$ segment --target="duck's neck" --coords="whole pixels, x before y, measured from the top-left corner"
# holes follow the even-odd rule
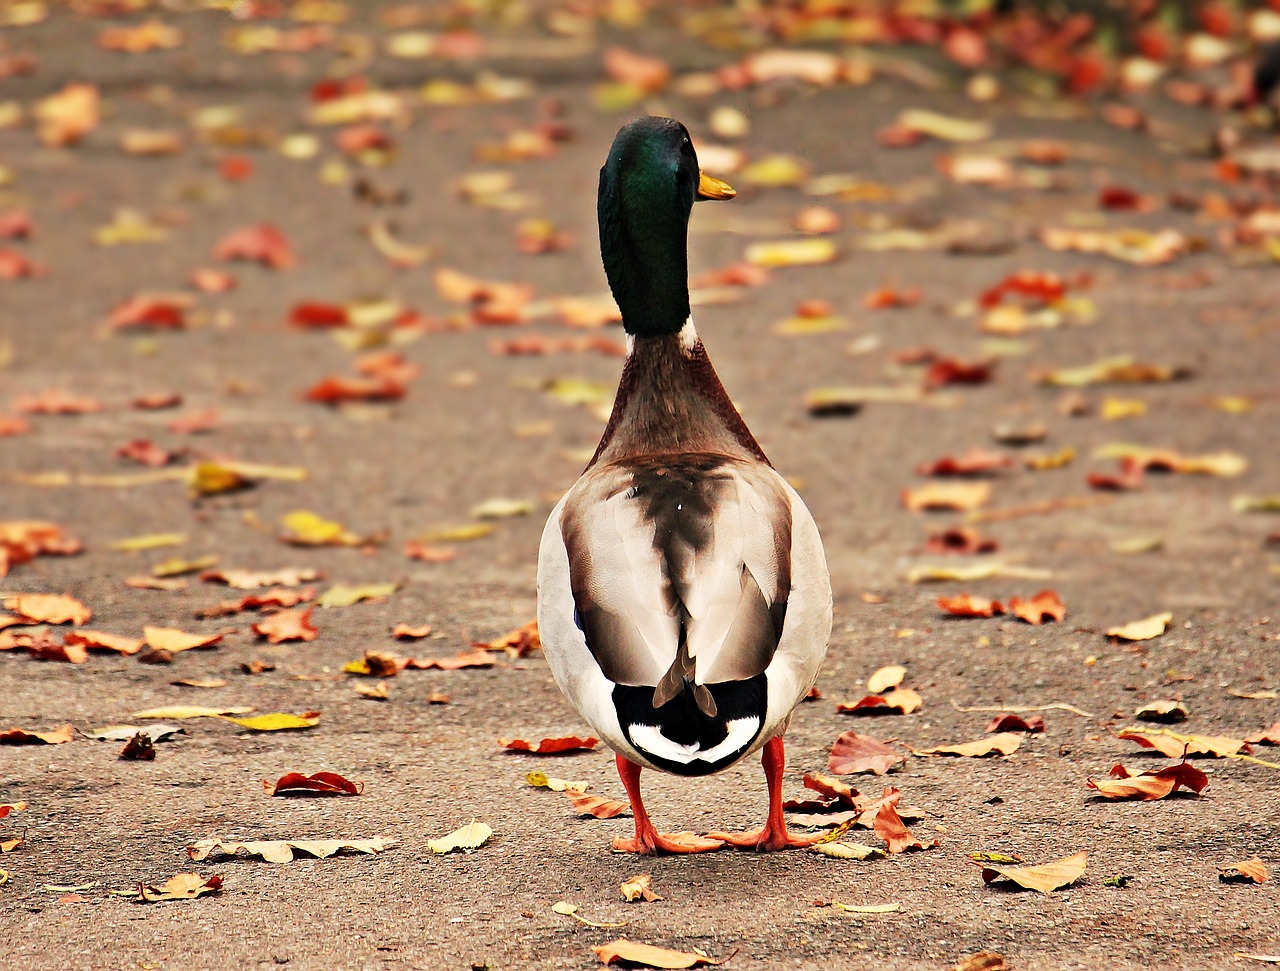
[[[628,336],[628,352],[610,419],[589,467],[642,455],[706,452],[765,462],[769,461],[727,395],[690,321],[678,333],[647,337]]]

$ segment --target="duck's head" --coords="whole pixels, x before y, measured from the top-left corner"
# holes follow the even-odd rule
[[[736,194],[730,186],[702,173],[687,129],[673,118],[643,117],[618,131],[600,175],[597,205],[602,257],[610,287],[623,315],[626,332],[642,337],[678,332],[690,315],[687,274],[687,228],[693,202],[698,199],[730,199]]]

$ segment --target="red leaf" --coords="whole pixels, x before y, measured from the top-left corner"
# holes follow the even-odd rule
[[[290,312],[288,322],[291,326],[303,329],[320,329],[346,327],[351,323],[347,308],[338,305],[314,302],[302,302],[295,305]]]
[[[50,389],[36,394],[23,395],[16,399],[14,406],[17,411],[26,414],[65,415],[96,413],[104,410],[102,403],[95,398],[75,396],[57,389]]]
[[[161,467],[167,465],[176,460],[177,454],[160,447],[148,439],[134,439],[119,447],[116,451],[117,457],[152,467]]]
[[[357,378],[337,376],[329,376],[307,390],[303,396],[306,401],[332,405],[354,401],[377,402],[394,401],[403,398],[407,390],[403,384],[384,378]]]
[[[221,420],[219,412],[216,408],[208,408],[203,410],[174,418],[168,422],[166,426],[169,431],[176,434],[194,434],[210,432],[216,430],[220,425]]]
[[[17,250],[0,248],[0,280],[11,280],[41,276],[47,272],[45,267],[28,259],[25,254]]]
[[[520,751],[535,754],[555,754],[573,751],[584,751],[593,750],[599,743],[599,739],[592,737],[565,736],[565,737],[544,738],[535,744],[523,739],[499,739],[499,745],[511,751]]]
[[[263,780],[264,791],[273,796],[284,796],[295,795],[306,796],[347,795],[358,796],[364,791],[364,783],[352,782],[335,773],[327,772],[318,772],[308,777],[296,772],[284,774],[274,785],[267,780]]]
[[[947,455],[931,463],[925,463],[917,467],[917,474],[928,476],[979,476],[1015,466],[1014,460],[1010,456],[980,448],[972,448],[958,457]]]
[[[988,383],[992,378],[996,362],[990,360],[969,362],[948,358],[944,358],[934,362],[925,374],[924,383],[927,389],[933,390],[944,386],[956,384],[963,385],[978,385]]]
[[[0,239],[27,239],[32,235],[34,227],[29,213],[17,210],[0,213]]]
[[[984,730],[988,733],[1011,732],[1041,733],[1045,732],[1045,724],[1042,716],[1034,715],[1028,720],[1015,713],[1004,713],[994,717]]]
[[[215,246],[214,257],[220,260],[239,260],[257,262],[276,270],[293,269],[298,263],[286,237],[273,225],[264,223],[242,228],[227,235]]]
[[[110,330],[138,329],[177,330],[183,329],[186,325],[185,314],[192,298],[139,294],[129,298],[115,308],[106,319],[105,326]]]
[[[1123,491],[1140,489],[1144,486],[1145,469],[1143,464],[1131,457],[1127,457],[1121,460],[1121,465],[1119,473],[1112,473],[1090,472],[1087,477],[1088,485],[1093,489],[1112,491]]]

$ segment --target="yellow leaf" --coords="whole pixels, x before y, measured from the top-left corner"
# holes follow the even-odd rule
[[[146,551],[171,546],[179,545],[185,542],[187,537],[182,533],[156,533],[137,536],[119,540],[109,544],[109,548],[116,551],[131,552]]]
[[[972,142],[981,141],[991,137],[993,130],[991,123],[983,120],[971,120],[958,118],[920,109],[907,109],[899,115],[898,122],[900,126],[941,140],[953,142]]]
[[[482,846],[493,836],[493,831],[487,824],[474,821],[445,836],[428,841],[428,847],[434,854],[444,854],[459,850],[469,852]]]
[[[882,858],[886,855],[883,850],[866,845],[839,841],[817,843],[809,848],[811,852],[837,859],[865,860]]]
[[[297,545],[317,546],[330,545],[354,546],[360,544],[361,538],[348,531],[344,525],[338,522],[327,520],[315,513],[307,510],[297,510],[286,514],[281,521],[283,532],[280,538],[285,542]]]
[[[800,186],[808,178],[809,170],[807,163],[794,156],[783,154],[772,154],[746,166],[735,181],[740,181],[746,184],[764,187]]]
[[[255,731],[272,731],[302,729],[314,727],[320,722],[320,712],[308,712],[302,715],[296,715],[285,713],[272,713],[246,718],[237,718],[222,716],[225,720],[230,721],[244,728]]]
[[[886,689],[898,687],[904,679],[907,673],[906,668],[900,665],[892,665],[878,668],[867,680],[866,687],[871,694],[882,694]]]
[[[1140,641],[1149,640],[1161,635],[1167,630],[1173,616],[1171,612],[1165,612],[1107,629],[1107,636],[1126,641]]]
[[[417,538],[419,542],[426,543],[459,542],[476,540],[492,535],[498,527],[491,523],[476,523],[461,526],[445,527],[425,533]]]
[[[881,914],[898,912],[902,908],[900,903],[894,903],[874,905],[863,905],[863,906],[844,904],[833,900],[830,906],[845,912],[861,914]]]
[[[771,268],[778,268],[792,266],[825,264],[834,261],[839,253],[834,240],[826,238],[806,238],[754,243],[747,247],[745,258],[750,264]]]
[[[219,557],[215,555],[210,555],[195,559],[172,558],[161,562],[152,567],[151,574],[155,577],[169,577],[187,574],[207,569],[217,564]]]
[[[482,502],[470,509],[470,515],[478,519],[497,519],[526,515],[533,511],[533,504],[526,500],[522,500],[499,498],[493,498]]]
[[[1103,401],[1100,410],[1100,415],[1103,420],[1112,421],[1122,420],[1135,417],[1139,417],[1146,414],[1147,406],[1144,401],[1137,399],[1124,399],[1108,396]]]
[[[913,753],[919,755],[954,755],[964,757],[980,757],[996,753],[1006,756],[1015,753],[1023,742],[1023,735],[1012,732],[1001,732],[985,738],[962,744],[938,746],[933,748],[917,750],[913,749]]]
[[[318,602],[321,607],[327,608],[346,607],[365,600],[378,600],[391,596],[399,588],[397,581],[378,584],[352,585],[338,584],[332,587],[321,596]]]

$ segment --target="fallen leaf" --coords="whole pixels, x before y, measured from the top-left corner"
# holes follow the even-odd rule
[[[1121,765],[1114,766],[1109,773],[1115,781],[1105,781],[1097,782],[1091,778],[1086,780],[1087,786],[1096,791],[1101,797],[1111,800],[1129,800],[1150,801],[1164,798],[1181,787],[1198,794],[1208,785],[1208,777],[1200,770],[1184,761],[1161,769],[1132,775]]]
[[[468,853],[483,846],[493,836],[493,831],[487,824],[474,821],[440,838],[428,840],[427,846],[432,853],[444,854],[459,850]]]
[[[622,963],[627,966],[635,966],[662,969],[684,969],[707,965],[713,966],[722,964],[730,958],[717,959],[701,954],[677,951],[620,938],[605,944],[591,948],[599,960],[604,964]]]
[[[951,476],[964,477],[982,476],[1013,467],[1015,463],[1010,456],[980,448],[972,448],[958,457],[947,455],[933,462],[922,464],[916,468],[917,475],[945,477]]]
[[[1241,882],[1259,884],[1266,883],[1269,879],[1269,871],[1264,862],[1258,856],[1248,860],[1232,864],[1219,868],[1219,882],[1236,883]]]
[[[948,614],[959,617],[991,617],[1006,612],[1000,601],[979,597],[966,593],[962,593],[951,596],[944,596],[937,598],[936,604],[939,609]]]
[[[881,858],[886,855],[885,851],[866,845],[835,840],[830,842],[820,842],[809,847],[809,851],[835,859],[849,859],[861,861]]]
[[[151,726],[117,725],[109,726],[83,733],[88,737],[101,741],[126,741],[140,734],[146,735],[154,744],[174,739],[178,735],[187,736],[186,730],[176,726],[160,724]]]
[[[526,773],[526,781],[530,786],[538,788],[547,788],[553,791],[563,792],[570,789],[581,792],[591,787],[586,781],[572,781],[549,777],[545,773],[538,771]]]
[[[377,838],[352,840],[334,839],[258,841],[252,842],[224,841],[214,837],[200,840],[186,848],[189,857],[197,863],[215,854],[227,856],[259,856],[266,862],[283,863],[293,861],[297,852],[321,859],[328,858],[344,850],[359,854],[376,854],[390,847],[391,843]]]
[[[21,623],[36,624],[63,624],[68,623],[79,625],[86,623],[92,618],[92,612],[85,604],[67,594],[20,594],[4,597],[1,601],[5,608],[21,618]]]
[[[984,481],[974,482],[934,482],[912,489],[904,489],[901,494],[902,503],[907,510],[918,511],[951,510],[968,511],[976,509],[989,501],[992,489],[990,483]]]
[[[363,601],[379,602],[395,593],[401,584],[394,582],[357,585],[337,584],[325,592],[318,601],[319,605],[324,608],[337,608],[350,606]]]
[[[839,251],[834,241],[825,237],[806,238],[754,243],[747,247],[744,257],[749,264],[766,268],[777,268],[831,263],[838,257]]]
[[[285,543],[302,546],[357,546],[365,542],[361,537],[351,532],[341,523],[325,519],[317,514],[307,510],[296,510],[287,514],[282,518],[280,539]]]
[[[1017,597],[1010,598],[1006,605],[1006,612],[1033,625],[1039,625],[1049,621],[1062,622],[1066,613],[1066,607],[1057,593],[1052,590],[1042,590],[1027,601]]]
[[[1179,701],[1163,700],[1159,700],[1145,703],[1135,711],[1135,717],[1141,720],[1162,723],[1177,723],[1185,721],[1189,718],[1189,712],[1185,705]]]
[[[592,751],[599,743],[599,739],[591,737],[566,736],[562,737],[544,738],[535,744],[523,739],[498,739],[499,744],[506,750],[527,752],[534,754],[556,754],[573,751]]]
[[[460,653],[451,657],[426,659],[415,658],[409,661],[408,666],[417,669],[457,670],[467,668],[486,668],[493,667],[496,662],[492,656],[482,649],[468,653]]]
[[[321,575],[318,571],[310,568],[287,568],[282,570],[263,572],[244,570],[210,570],[201,574],[200,579],[207,582],[220,582],[236,589],[250,590],[272,586],[295,587],[319,579]]]
[[[318,629],[310,622],[314,607],[308,607],[280,611],[251,626],[252,631],[272,644],[288,642],[305,642],[314,641],[318,635]]]
[[[1027,889],[1048,893],[1073,883],[1081,877],[1085,871],[1088,854],[1083,851],[1064,859],[1036,866],[1024,867],[997,867],[983,866],[982,873],[983,882],[989,884],[998,878],[1005,878]]]
[[[303,796],[346,795],[358,796],[364,791],[364,783],[352,782],[335,773],[321,771],[308,777],[294,771],[281,776],[274,784],[267,780],[263,780],[264,790],[272,796],[285,795],[299,795]]]
[[[1247,737],[1243,740],[1249,744],[1280,745],[1280,721],[1277,721],[1268,728]]]
[[[145,643],[156,651],[172,654],[193,649],[214,647],[222,641],[224,634],[193,634],[174,628],[157,627],[146,625],[143,631]]]
[[[836,775],[855,774],[870,772],[876,775],[884,775],[894,767],[906,761],[906,756],[877,739],[850,731],[841,734],[834,743],[828,757],[828,770]]]
[[[915,755],[953,755],[963,757],[982,757],[994,754],[1008,756],[1016,752],[1023,742],[1023,737],[1015,732],[1002,732],[966,743],[939,746],[927,749],[912,750]]]
[[[952,971],[1012,971],[1003,956],[993,952],[981,951],[963,958],[953,967]]]
[[[24,801],[10,804],[0,804],[0,819],[5,818],[13,812],[25,810],[28,804]]]
[[[925,850],[938,846],[937,839],[931,844],[926,844],[914,838],[903,822],[896,808],[901,798],[901,791],[893,786],[885,789],[883,798],[874,818],[873,827],[875,834],[887,843],[887,853],[897,854],[910,850]]]
[[[634,902],[641,900],[648,902],[653,902],[663,900],[662,896],[653,891],[651,874],[644,873],[636,875],[625,879],[620,886],[621,895],[626,902]]]
[[[1130,355],[1121,355],[1100,360],[1092,364],[1079,367],[1035,372],[1031,376],[1039,383],[1053,386],[1076,388],[1099,384],[1116,384],[1169,382],[1190,377],[1190,369],[1139,363]]]
[[[611,819],[629,812],[630,808],[628,803],[623,802],[585,793],[581,791],[567,788],[563,791],[572,804],[575,812],[581,815],[589,815],[599,819]]]
[[[1143,641],[1152,639],[1159,636],[1165,632],[1172,620],[1172,612],[1165,612],[1124,624],[1120,626],[1109,628],[1106,633],[1108,637],[1126,641]]]
[[[129,717],[151,719],[175,719],[179,720],[204,717],[218,717],[226,715],[244,714],[255,710],[250,706],[221,707],[182,706],[170,706],[135,712]]]
[[[220,717],[252,731],[271,731],[305,729],[315,727],[320,721],[320,712],[312,711],[297,715],[286,713],[271,713],[244,718],[239,718],[222,715]]]
[[[915,690],[907,688],[898,688],[884,695],[869,695],[853,703],[838,703],[835,710],[841,714],[874,715],[897,711],[903,715],[910,714],[921,706],[923,699]]]
[[[1024,732],[1030,734],[1045,732],[1045,723],[1043,718],[1037,715],[1025,720],[1020,715],[1013,713],[1005,713],[996,716],[983,730],[989,733]]]
[[[297,260],[287,239],[281,231],[271,224],[264,223],[242,228],[224,236],[214,249],[214,258],[220,260],[258,262],[272,269],[285,270],[295,268]]]
[[[117,757],[121,760],[154,761],[155,757],[155,750],[152,738],[146,732],[140,732],[130,738]]]
[[[992,136],[993,130],[991,123],[984,120],[973,120],[963,119],[921,109],[906,109],[897,118],[897,126],[903,130],[929,136],[943,141],[968,143],[986,140]]]
[[[890,665],[877,669],[867,680],[867,690],[873,694],[879,694],[887,689],[894,688],[901,684],[907,673],[907,669],[900,665]]]
[[[185,899],[194,899],[206,894],[220,891],[223,884],[222,875],[213,875],[207,878],[193,873],[178,873],[160,886],[138,884],[135,890],[120,892],[120,896],[129,896],[138,902],[145,903]]]
[[[1147,749],[1153,749],[1171,758],[1181,758],[1198,755],[1204,755],[1221,758],[1235,755],[1247,746],[1243,739],[1217,736],[1183,735],[1164,729],[1129,729],[1116,732],[1116,738],[1132,741]]]
[[[0,744],[7,745],[60,744],[72,741],[75,736],[73,725],[68,724],[59,728],[44,732],[28,731],[17,727],[0,733]]]
[[[428,624],[415,627],[402,622],[396,624],[392,631],[393,636],[398,639],[405,640],[415,640],[424,638],[428,636],[432,633],[432,626]]]

